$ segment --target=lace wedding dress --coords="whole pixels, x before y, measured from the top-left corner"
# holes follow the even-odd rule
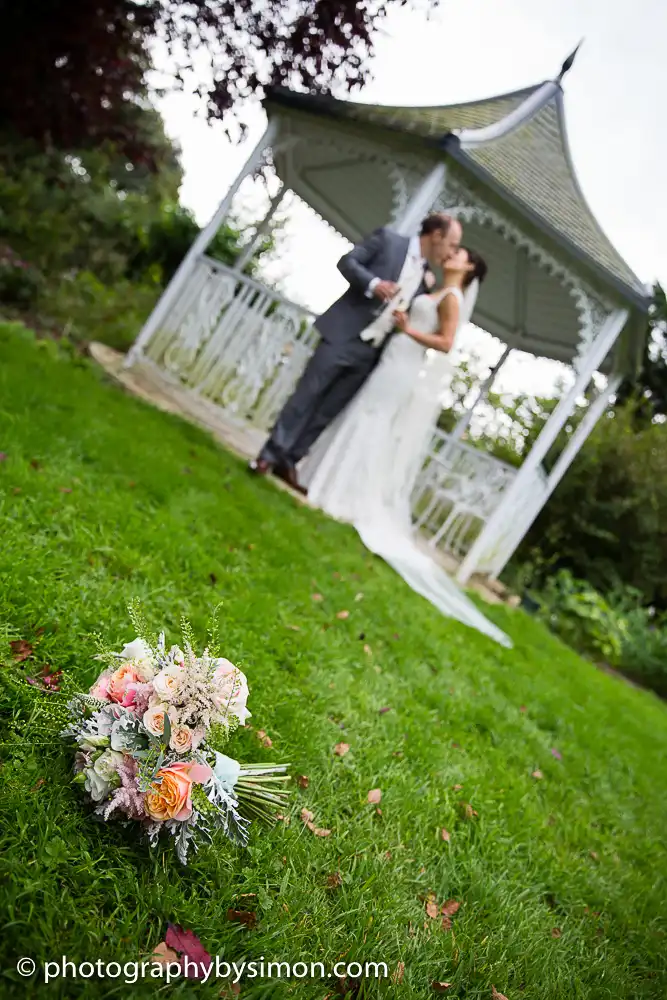
[[[416,592],[428,599],[444,614],[465,623],[508,647],[511,640],[485,617],[440,566],[418,548],[414,540],[411,515],[411,495],[428,450],[439,411],[443,372],[451,365],[445,354],[427,351],[406,334],[394,334],[379,363],[356,397],[321,436],[299,467],[299,479],[308,489],[309,502],[338,520],[353,524],[367,548],[390,564]],[[471,315],[458,288],[448,287],[435,296],[424,294],[415,298],[410,311],[410,326],[419,332],[433,333],[439,328],[438,304],[446,294],[455,294],[461,302],[462,323]]]

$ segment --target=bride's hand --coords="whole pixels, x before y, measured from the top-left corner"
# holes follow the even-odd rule
[[[397,328],[403,332],[407,332],[408,326],[409,321],[407,312],[397,310],[393,312],[393,317]]]

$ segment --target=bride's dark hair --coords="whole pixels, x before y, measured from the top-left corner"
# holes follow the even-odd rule
[[[463,283],[463,289],[467,288],[472,282],[476,278],[481,284],[485,279],[488,269],[487,264],[478,252],[467,247],[461,247],[465,249],[468,257],[468,262],[474,265],[474,269],[466,273]]]

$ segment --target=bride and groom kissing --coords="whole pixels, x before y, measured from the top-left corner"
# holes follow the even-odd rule
[[[457,334],[470,320],[480,284],[488,269],[478,252],[461,246],[462,230],[458,221],[438,212],[425,217],[419,234],[409,239],[385,227],[375,231],[340,260],[338,267],[350,287],[315,323],[321,339],[296,388],[282,410],[262,450],[248,468],[260,476],[270,472],[309,497],[309,502],[338,520],[353,524],[366,547],[389,563],[413,589],[436,605],[440,610],[508,645],[509,639],[482,614],[432,558],[420,550],[413,535],[410,497],[427,455],[442,404],[442,391],[452,367],[447,357]],[[437,288],[429,264],[443,271],[443,284]]]

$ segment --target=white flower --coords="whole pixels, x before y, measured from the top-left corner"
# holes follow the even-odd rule
[[[154,677],[152,682],[155,693],[161,699],[171,700],[176,694],[181,684],[180,678],[173,670],[163,669]]]
[[[123,661],[132,661],[135,665],[139,678],[143,681],[151,680],[154,675],[153,657],[150,649],[144,640],[138,638],[124,646],[120,653]]]
[[[167,706],[163,704],[159,703],[147,709],[142,719],[144,727],[153,735],[158,736],[164,734],[164,715],[167,710]]]
[[[249,694],[247,680],[244,674],[233,664],[228,659],[219,658],[214,661],[216,666],[213,681],[216,691],[215,699],[219,708],[226,713],[237,717],[241,725],[245,725],[245,721],[251,714],[247,708],[247,701]]]
[[[120,782],[114,763],[122,759],[122,754],[117,754],[113,751],[105,751],[92,765],[85,768],[83,772],[85,776],[85,789],[95,802],[100,802],[107,797],[112,788],[117,787]]]
[[[114,782],[117,776],[117,767],[123,762],[123,754],[112,750],[107,750],[93,763],[93,768],[96,774],[104,780],[110,783]]]
[[[185,725],[180,725],[172,728],[170,742],[170,748],[178,753],[185,753],[192,748],[193,735],[191,729]]]

